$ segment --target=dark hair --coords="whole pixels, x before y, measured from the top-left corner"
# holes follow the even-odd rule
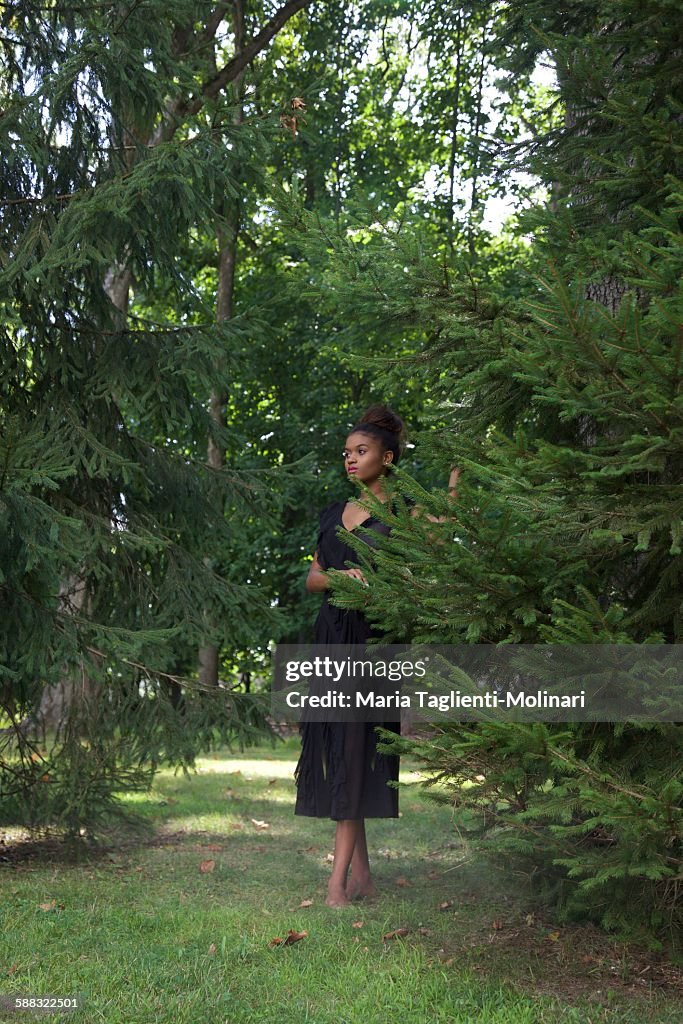
[[[406,430],[403,420],[386,405],[377,404],[369,407],[363,414],[359,422],[348,433],[363,433],[377,438],[382,442],[385,451],[391,451],[393,455],[393,464],[398,463],[401,453],[405,446]]]

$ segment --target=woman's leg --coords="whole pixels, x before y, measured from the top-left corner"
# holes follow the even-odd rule
[[[375,894],[376,890],[371,876],[364,819],[362,818],[351,860],[351,869],[352,877],[346,888],[346,894],[349,899],[360,896],[370,896]]]
[[[359,833],[362,829],[363,823],[361,819],[348,819],[337,821],[336,830],[333,871],[328,884],[327,906],[345,906],[349,904],[349,900],[346,894],[346,882],[349,867],[351,863]]]

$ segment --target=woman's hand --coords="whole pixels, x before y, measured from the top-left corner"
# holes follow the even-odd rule
[[[367,582],[360,568],[354,568],[342,570],[330,569],[332,570],[324,570],[318,561],[316,552],[306,580],[306,588],[308,592],[314,593],[318,593],[328,589],[330,585],[330,576],[335,573],[351,576],[361,582],[364,586],[368,586]]]
[[[332,571],[347,575],[355,579],[357,579],[366,586],[369,586],[362,572],[359,568],[354,568],[342,570],[332,570]]]

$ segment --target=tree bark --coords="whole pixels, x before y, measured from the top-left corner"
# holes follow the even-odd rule
[[[461,12],[458,12],[456,22],[456,62],[453,105],[451,129],[451,142],[449,158],[449,203],[447,211],[447,230],[449,245],[452,251],[454,246],[455,186],[455,170],[458,145],[458,127],[459,121],[463,47],[463,28]]]
[[[240,200],[228,201],[223,211],[217,211],[218,275],[216,302],[216,320],[220,325],[232,319],[234,307],[235,274],[237,259],[237,247],[240,229]],[[206,643],[199,648],[198,656],[200,681],[206,686],[218,686],[220,649],[217,643]],[[227,397],[222,390],[216,388],[210,393],[209,408],[211,419],[220,427],[226,426],[225,405]],[[235,0],[233,8],[233,27],[235,52],[239,53],[244,48],[244,0]],[[224,449],[209,435],[207,450],[207,463],[213,469],[219,470],[225,465]],[[232,124],[239,125],[243,120],[243,74],[241,73],[233,82],[236,106]]]

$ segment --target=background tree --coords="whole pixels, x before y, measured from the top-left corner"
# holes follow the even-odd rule
[[[233,531],[222,507],[239,503],[267,519],[278,503],[265,469],[231,473],[205,463],[206,438],[221,449],[235,444],[234,435],[207,410],[206,396],[226,389],[239,364],[239,345],[259,330],[247,315],[216,324],[207,304],[181,274],[176,255],[192,232],[215,230],[216,211],[237,197],[235,165],[264,161],[266,134],[278,117],[236,125],[224,90],[305,2],[253,13],[253,34],[219,42],[230,5],[209,6],[180,0],[171,4],[48,6],[37,4],[5,5],[2,11],[2,136],[3,224],[1,412],[2,618],[2,706],[6,727],[1,767],[5,817],[33,824],[98,824],[120,786],[146,785],[160,760],[188,765],[201,745],[264,728],[263,713],[231,691],[209,698],[195,689],[179,694],[177,675],[206,636],[208,625],[227,618],[243,646],[278,622],[267,596],[238,577],[217,573],[211,559]],[[159,291],[184,311],[180,317],[146,318],[145,305]],[[44,732],[51,704],[55,731]]]
[[[557,18],[512,4],[492,50],[504,67],[528,68],[534,44],[551,50],[560,87],[546,118],[570,111],[564,122],[527,141],[527,160],[552,193],[552,201],[520,219],[514,266],[504,258],[489,263],[486,237],[474,262],[468,245],[436,252],[411,224],[370,228],[356,241],[328,227],[321,233],[302,205],[290,204],[288,216],[315,257],[331,249],[325,295],[336,296],[339,321],[358,310],[366,320],[421,337],[415,356],[385,362],[378,380],[390,389],[407,380],[430,396],[423,422],[439,429],[418,434],[419,451],[444,473],[453,462],[464,468],[456,525],[429,526],[400,516],[373,572],[356,537],[359,559],[373,575],[370,593],[361,597],[344,580],[334,581],[335,601],[364,609],[396,639],[444,643],[675,643],[681,641],[680,195],[679,39],[665,30],[672,7],[666,2],[636,9],[608,3],[566,8]],[[486,840],[486,847],[525,860],[566,915],[589,915],[609,926],[675,939],[681,926],[677,884],[682,858],[681,728],[677,725],[512,725],[445,726],[436,743],[401,743],[453,789],[462,825]],[[404,474],[402,486],[436,516],[449,514],[445,494],[430,494]]]

